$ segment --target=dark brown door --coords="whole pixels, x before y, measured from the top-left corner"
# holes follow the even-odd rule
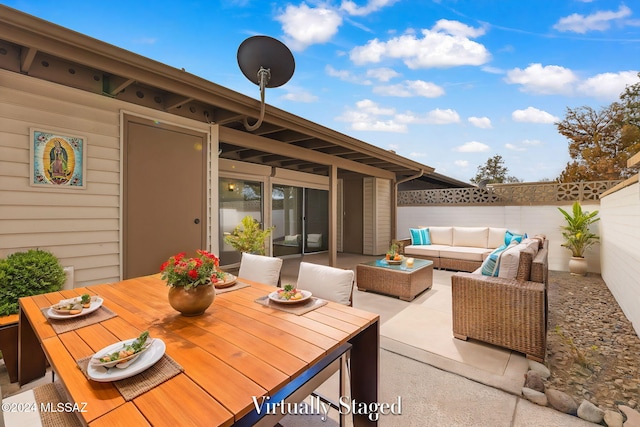
[[[171,255],[183,251],[193,255],[197,249],[204,249],[206,244],[206,181],[207,135],[192,130],[169,126],[133,117],[126,117],[125,124],[124,161],[124,194],[123,267],[124,279],[158,273],[160,265]]]
[[[363,231],[362,227],[363,217],[363,183],[362,178],[356,178],[354,179],[344,179],[343,184],[343,203],[344,207],[343,226],[343,252],[348,253],[363,254]]]

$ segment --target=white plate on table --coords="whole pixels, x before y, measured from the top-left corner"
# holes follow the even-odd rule
[[[237,282],[237,277],[229,273],[225,274],[224,282],[220,282],[214,283],[214,287],[218,289],[223,289],[229,287],[233,285]]]
[[[82,312],[77,314],[61,314],[57,312],[51,306],[47,312],[47,317],[54,319],[67,319],[79,317],[91,313],[95,311],[101,307],[103,303],[103,299],[99,297],[93,297],[89,308],[83,308]],[[59,303],[54,305],[61,304]]]
[[[159,361],[166,351],[166,345],[161,339],[155,338],[148,338],[153,340],[149,347],[130,363],[123,368],[116,366],[108,369],[102,366],[93,364],[90,359],[87,369],[87,373],[90,379],[99,382],[109,382],[124,379],[135,375],[149,368]],[[92,358],[101,357],[106,354],[112,353],[135,341],[138,338],[134,338],[116,343],[104,348],[96,353]]]
[[[309,300],[312,296],[312,292],[304,290],[299,290],[303,295],[302,299],[295,300],[291,300],[281,299],[279,296],[279,292],[275,291],[269,294],[268,297],[271,301],[278,303],[287,304],[295,304],[303,302]]]

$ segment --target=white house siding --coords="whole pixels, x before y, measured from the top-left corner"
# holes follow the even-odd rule
[[[120,280],[120,155],[120,113],[122,109],[175,124],[194,123],[175,116],[26,76],[0,69],[0,258],[14,252],[37,248],[49,250],[57,256],[63,266],[74,267],[75,287]],[[29,186],[30,127],[87,137],[86,189],[70,190]],[[201,126],[208,133],[209,125]]]
[[[633,324],[636,333],[640,334],[640,185],[637,183],[602,197],[601,204],[602,263],[602,276],[626,316]]]
[[[568,264],[571,254],[569,250],[560,246],[563,241],[561,233],[561,226],[565,225],[565,219],[556,207],[561,207],[566,210],[571,210],[571,205],[559,205],[557,206],[411,206],[398,207],[397,222],[397,232],[398,238],[410,238],[409,229],[419,226],[481,226],[504,227],[514,232],[528,233],[528,235],[545,234],[549,240],[549,266],[550,270],[568,271]],[[598,243],[586,252],[590,272],[600,273],[600,249]],[[599,209],[597,204],[582,205],[584,210],[591,211]],[[592,230],[597,234],[599,233],[599,222],[594,225]]]

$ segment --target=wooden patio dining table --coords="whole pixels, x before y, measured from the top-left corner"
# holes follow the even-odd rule
[[[331,302],[301,316],[258,304],[255,300],[277,289],[267,285],[242,280],[251,286],[217,295],[212,305],[202,316],[183,317],[168,304],[167,296],[168,288],[158,275],[153,275],[20,299],[19,342],[19,383],[24,384],[44,375],[47,361],[65,390],[70,402],[82,405],[83,411],[77,413],[83,423],[92,426],[135,425],[171,426],[202,425],[208,426],[242,424],[256,415],[254,400],[278,395],[281,391],[296,385],[303,377],[312,375],[328,356],[351,344],[351,399],[368,404],[377,402],[379,365],[379,315]],[[88,379],[78,365],[79,361],[114,343],[136,337],[145,330],[166,344],[166,355],[183,368],[181,372],[138,396],[127,400],[113,382],[98,382]],[[85,293],[102,297],[104,308],[116,314],[109,319],[61,333],[56,332],[42,311],[64,298],[72,298]],[[365,414],[353,414],[354,425],[377,425],[375,421]]]

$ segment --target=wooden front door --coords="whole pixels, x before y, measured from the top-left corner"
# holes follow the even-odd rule
[[[193,255],[197,249],[206,249],[207,216],[206,211],[206,180],[207,134],[187,129],[160,124],[156,122],[128,116],[125,120],[124,154],[123,165],[124,170],[123,225],[123,279],[158,273],[161,264],[171,255],[181,252]]]

